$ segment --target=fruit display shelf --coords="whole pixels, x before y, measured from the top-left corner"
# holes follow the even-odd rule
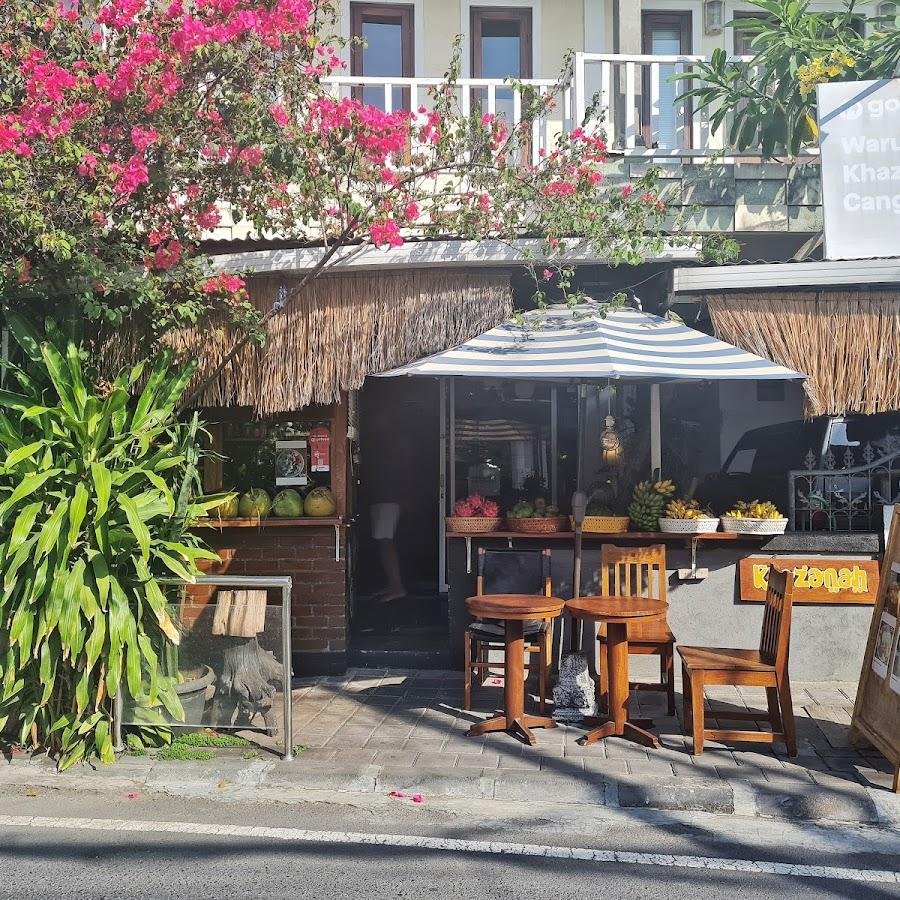
[[[767,539],[772,535],[745,534],[720,532],[693,534],[665,532],[615,532],[605,533],[584,531],[583,536],[584,540],[628,540],[681,541],[686,540],[713,541],[738,541],[748,539]],[[447,538],[471,538],[524,540],[574,540],[574,532],[570,531],[536,534],[509,531],[508,530],[470,534],[448,533]]]
[[[220,529],[232,528],[306,527],[325,526],[337,527],[346,524],[343,518],[339,517],[278,517],[272,516],[264,518],[234,518],[222,519],[214,517],[199,520],[196,527]]]

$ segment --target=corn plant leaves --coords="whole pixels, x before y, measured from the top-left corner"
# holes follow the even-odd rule
[[[0,574],[0,723],[12,722],[24,743],[54,753],[61,769],[93,756],[107,762],[114,760],[110,731],[112,704],[123,686],[134,709],[134,720],[157,724],[183,720],[183,711],[174,687],[173,650],[180,636],[158,578],[169,577],[191,582],[197,576],[196,560],[214,557],[189,530],[187,516],[175,516],[176,508],[201,509],[212,500],[198,497],[199,422],[178,422],[173,411],[194,369],[173,370],[168,356],[156,361],[139,396],[131,396],[144,374],[142,365],[117,376],[112,389],[98,390],[85,374],[80,347],[41,340],[28,323],[18,317],[10,328],[28,360],[23,367],[7,366],[22,390],[0,392]]]

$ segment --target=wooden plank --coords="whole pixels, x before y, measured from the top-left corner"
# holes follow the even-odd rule
[[[342,517],[321,517],[283,518],[275,517],[263,519],[248,518],[224,519],[212,517],[204,520],[199,520],[194,527],[201,528],[226,529],[239,528],[305,527],[328,527],[341,526],[345,524]]]
[[[348,515],[347,469],[348,465],[348,441],[347,437],[348,415],[348,394],[342,391],[339,403],[334,405],[331,426],[331,489],[334,497],[337,516],[344,517]]]
[[[893,790],[900,793],[900,692],[891,687],[891,673],[897,668],[898,634],[894,634],[885,677],[879,676],[872,664],[884,612],[896,617],[900,611],[900,580],[893,569],[894,564],[900,562],[900,506],[895,506],[881,572],[881,576],[855,702],[850,733],[851,740],[865,737],[878,749],[895,768]]]
[[[792,569],[795,577],[793,601],[795,605],[804,604],[873,605],[877,596],[879,581],[879,563],[875,560],[818,556],[808,557],[764,556],[748,556],[739,562],[739,599],[744,602],[765,602],[766,591],[765,587],[769,566],[773,564],[779,569]]]

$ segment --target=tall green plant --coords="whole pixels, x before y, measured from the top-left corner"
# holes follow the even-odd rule
[[[672,76],[688,88],[677,100],[691,100],[695,110],[707,110],[713,131],[725,130],[728,147],[738,150],[760,150],[765,157],[781,154],[794,155],[817,140],[815,85],[824,82],[892,78],[900,61],[900,16],[865,16],[863,5],[850,0],[838,11],[811,12],[809,0],[751,0],[759,15],[737,19],[730,23],[734,29],[751,35],[752,60],[734,61],[721,49],[714,51],[709,62],[695,65],[691,71]]]
[[[61,769],[93,755],[106,762],[114,760],[110,733],[113,702],[123,683],[132,697],[151,708],[160,705],[178,719],[183,715],[172,678],[160,663],[167,647],[178,641],[178,632],[168,612],[166,597],[157,579],[165,576],[191,580],[197,573],[197,560],[217,558],[190,531],[191,523],[223,498],[198,498],[198,421],[179,422],[174,411],[196,367],[172,369],[169,356],[159,357],[145,378],[143,363],[106,385],[93,384],[86,375],[78,346],[71,342],[61,348],[39,339],[24,321],[11,316],[8,323],[26,359],[22,366],[8,366],[8,374],[18,382],[18,391],[0,390],[0,729],[15,724],[21,744],[57,755]]]

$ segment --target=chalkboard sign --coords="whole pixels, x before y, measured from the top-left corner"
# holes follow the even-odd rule
[[[868,739],[894,766],[893,790],[900,793],[900,629],[897,622],[900,617],[900,506],[895,506],[883,563],[876,602],[857,692],[850,733],[850,740]]]

